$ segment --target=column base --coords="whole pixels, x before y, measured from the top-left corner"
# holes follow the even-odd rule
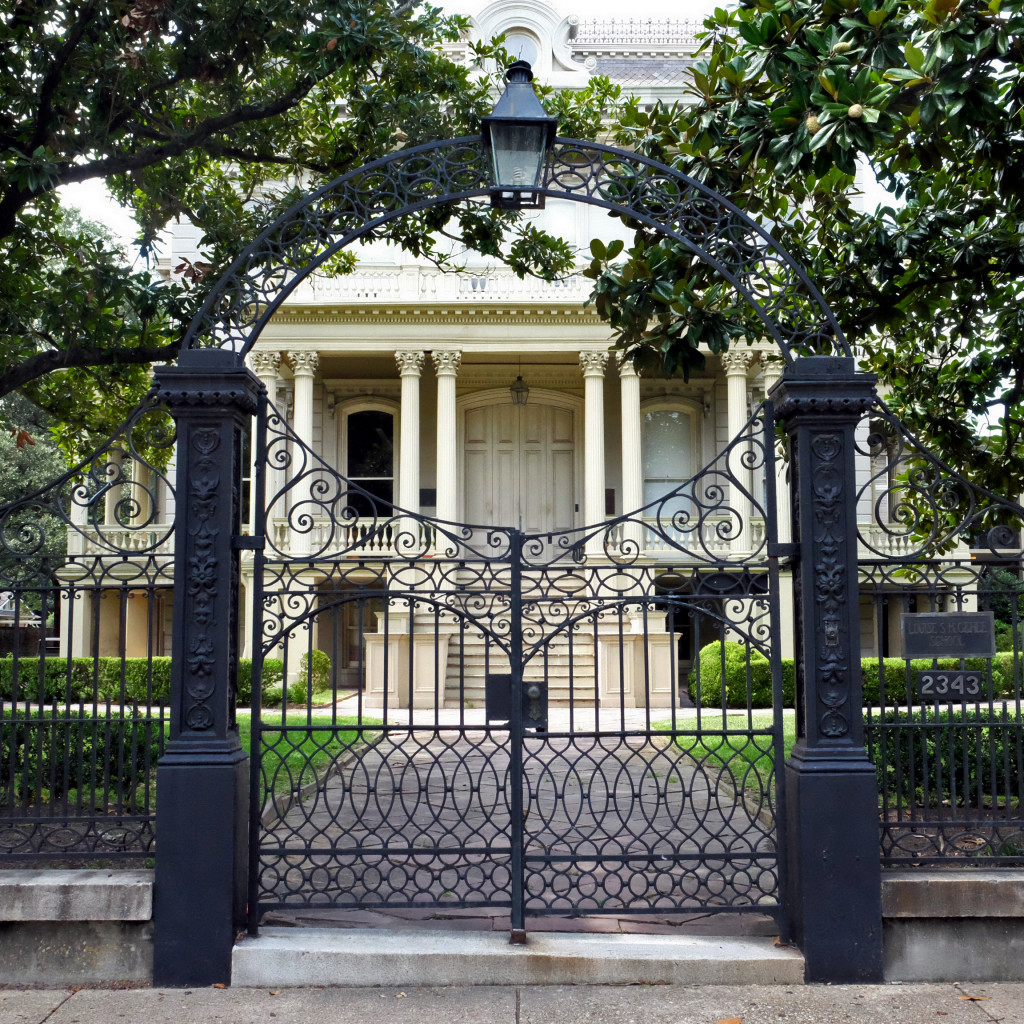
[[[832,983],[875,983],[883,981],[880,861],[876,775],[873,766],[861,750],[859,757],[831,759],[816,763],[796,756],[787,761],[785,771],[787,816],[788,892],[785,896],[793,938],[805,956],[807,982]]]
[[[157,850],[154,895],[154,985],[168,987],[230,984],[232,949],[237,931],[245,925],[248,831],[249,761],[242,748],[220,754],[166,754],[157,769]],[[225,823],[234,821],[234,828],[226,828]]]

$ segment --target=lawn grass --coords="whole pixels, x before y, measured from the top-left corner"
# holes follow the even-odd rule
[[[264,718],[263,749],[263,777],[275,794],[299,791],[305,786],[318,780],[320,771],[347,749],[375,740],[378,735],[374,728],[382,724],[379,720],[339,716],[335,721],[330,715],[313,715],[311,719],[304,710],[287,713],[284,723],[280,712],[272,713],[273,718]],[[238,720],[240,739],[246,752],[251,754],[252,734],[250,717],[239,715]],[[314,726],[313,731],[304,731],[309,726]]]
[[[749,736],[749,730],[769,730],[773,725],[772,711],[755,712],[748,717],[746,712],[727,713],[724,721],[721,713],[702,712],[700,722],[701,733],[697,734],[697,718],[676,719],[674,743],[697,762],[727,768],[742,786],[744,777],[751,776],[763,781],[769,779],[772,766],[771,735]],[[783,737],[785,757],[789,756],[796,739],[796,717],[792,712],[783,714]],[[655,723],[655,728],[672,731],[672,722]]]

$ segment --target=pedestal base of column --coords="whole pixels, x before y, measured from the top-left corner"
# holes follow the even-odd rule
[[[621,626],[614,620],[598,634],[598,694],[601,707],[671,707],[673,703],[671,660],[674,648],[674,639],[665,626],[667,616],[663,613],[647,613],[636,611],[625,616]]]
[[[804,955],[806,982],[845,984],[882,982],[883,978],[881,892],[877,783],[874,767],[866,756],[844,762],[832,761],[817,763],[792,758],[786,762],[787,842],[789,876],[787,902],[792,936]]]
[[[248,833],[249,761],[243,749],[216,754],[166,755],[157,769],[157,851],[154,894],[154,985],[170,987],[230,984],[232,951],[237,931],[245,925]],[[225,821],[234,821],[234,830],[225,830]]]
[[[441,630],[436,634],[414,634],[412,639],[413,645],[413,662],[412,707],[422,709],[444,708],[447,674],[448,649],[450,634]]]
[[[410,699],[409,672],[409,638],[407,634],[395,634],[386,637],[383,633],[366,634],[366,667],[367,683],[364,695],[364,707],[376,709],[399,709],[409,707]]]

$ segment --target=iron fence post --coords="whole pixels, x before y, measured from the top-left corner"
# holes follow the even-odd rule
[[[237,682],[239,555],[233,539],[239,534],[242,432],[248,428],[262,386],[236,353],[216,349],[183,351],[177,365],[158,369],[155,386],[175,418],[177,430],[176,504],[170,739],[157,771],[157,849],[154,900],[154,984],[168,986],[205,985],[230,982],[231,952],[236,932],[245,922],[248,810],[248,759],[240,743],[234,712]]]
[[[783,422],[790,442],[797,565],[794,572],[797,739],[786,765],[787,836],[789,881],[788,904],[792,935],[805,955],[807,981],[841,983],[882,981],[881,881],[876,773],[864,747],[858,584],[858,549],[855,429],[875,395],[873,375],[857,373],[853,357],[815,356],[795,359],[772,391],[777,418]]]
[[[510,582],[509,628],[509,654],[511,677],[511,696],[509,770],[510,848],[511,885],[510,940],[513,945],[526,943],[525,918],[525,884],[524,849],[526,828],[524,794],[523,755],[524,733],[523,704],[522,566],[523,554],[523,532],[517,528],[509,531]]]

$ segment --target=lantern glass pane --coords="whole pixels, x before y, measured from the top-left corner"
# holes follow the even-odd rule
[[[492,123],[490,131],[494,165],[495,183],[501,187],[513,189],[537,187],[540,181],[545,151],[546,125],[524,125]]]

